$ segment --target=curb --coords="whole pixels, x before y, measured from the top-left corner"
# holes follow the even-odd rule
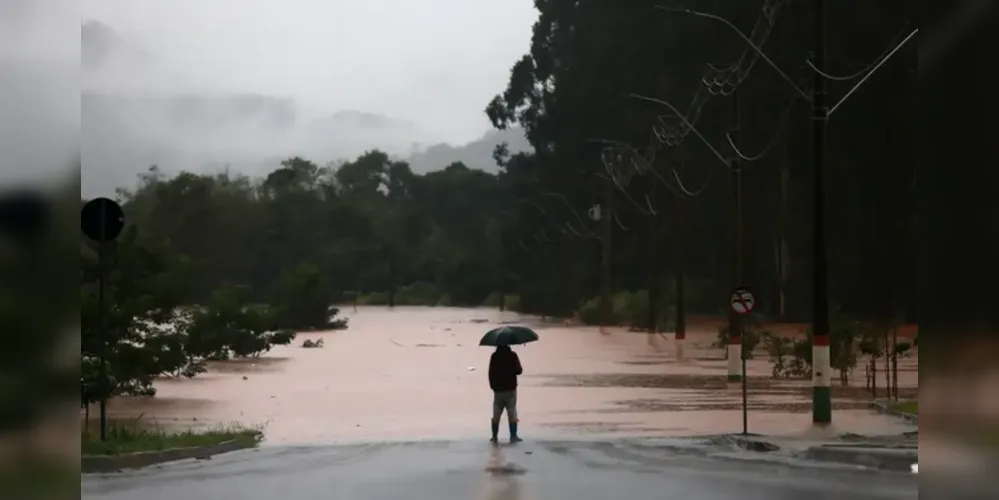
[[[914,424],[918,425],[918,416],[913,414],[900,411],[893,408],[887,403],[877,401],[873,401],[870,403],[872,408],[880,413],[889,415],[904,419],[905,420]]]
[[[910,448],[893,449],[893,448],[884,449],[838,446],[816,446],[803,451],[802,458],[820,461],[841,463],[898,472],[911,472],[911,466],[918,462],[918,451]]]
[[[237,439],[215,444],[193,447],[179,448],[114,455],[85,455],[81,457],[81,473],[98,473],[119,472],[124,469],[136,469],[162,463],[194,458],[199,459],[206,459],[216,455],[244,449],[256,447],[259,441],[255,439]]]
[[[712,441],[724,443],[744,450],[763,453],[779,451],[781,448],[777,445],[768,441],[764,440],[764,436],[756,434],[743,435],[735,434],[730,434],[713,438]]]

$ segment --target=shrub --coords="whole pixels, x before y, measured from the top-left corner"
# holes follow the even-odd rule
[[[611,322],[616,325],[643,330],[649,330],[648,320],[649,308],[648,294],[645,290],[635,292],[625,291],[618,292],[611,297]],[[601,322],[600,297],[590,299],[583,303],[578,312],[580,320],[586,325],[599,325]],[[656,328],[659,331],[667,330],[673,327],[675,307],[664,300],[660,305]]]
[[[370,293],[360,294],[357,299],[358,305],[388,305],[389,301],[389,293],[385,292],[372,292]]]
[[[395,305],[422,306],[434,306],[439,305],[444,295],[439,288],[435,284],[423,282],[416,282],[399,288],[396,292],[395,301]],[[388,302],[388,298],[386,293],[386,305]]]
[[[857,365],[859,356],[858,345],[860,350],[866,349],[866,342],[861,340],[868,334],[869,326],[846,316],[839,308],[834,306],[830,320],[830,367],[838,371],[841,384],[847,385],[850,375]],[[810,328],[804,339],[787,339],[771,340],[768,349],[774,378],[806,377],[812,372],[812,332]]]
[[[764,336],[774,337],[767,331],[761,329],[765,321],[765,317],[761,314],[754,312],[743,316],[743,336],[742,343],[747,359],[753,359],[753,352],[760,344]],[[728,354],[727,348],[729,336],[729,326],[727,323],[718,328],[716,340],[711,346],[725,349],[725,355],[727,360]]]
[[[516,311],[519,309],[519,296],[515,294],[506,294],[504,297],[504,304],[505,310]],[[500,292],[494,291],[487,296],[482,305],[484,307],[498,308],[500,304]]]

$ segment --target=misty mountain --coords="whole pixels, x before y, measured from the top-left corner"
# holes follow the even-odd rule
[[[507,141],[514,152],[528,147],[521,131],[487,132],[481,139],[460,146],[445,144],[441,137],[422,128],[420,124],[379,113],[350,109],[325,112],[291,98],[244,92],[162,87],[163,80],[139,80],[129,85],[117,75],[152,75],[160,64],[157,58],[107,25],[93,20],[82,25],[83,90],[80,97],[82,188],[86,195],[108,195],[117,187],[134,185],[136,175],[155,163],[167,173],[185,170],[201,172],[227,167],[247,175],[262,175],[275,168],[280,160],[299,155],[321,164],[355,157],[374,148],[410,162],[414,171],[423,172],[442,168],[458,160],[470,167],[493,171],[497,170],[491,154],[498,143]]]
[[[380,149],[394,155],[404,156],[411,152],[414,143],[427,144],[439,142],[439,138],[423,130],[417,124],[379,114],[353,110],[340,111],[324,116],[310,116],[292,99],[250,94],[226,94],[180,93],[168,95],[83,92],[81,98],[83,185],[86,192],[95,189],[105,193],[115,187],[133,184],[136,173],[155,163],[168,173],[183,170],[202,171],[213,166],[227,165],[246,174],[259,175],[276,166],[269,159],[301,155],[319,163],[355,157],[369,149]]]
[[[491,172],[495,172],[499,169],[493,158],[493,152],[499,144],[506,143],[511,154],[519,152],[531,151],[531,147],[526,138],[522,129],[518,128],[503,130],[491,130],[479,139],[461,146],[454,146],[446,144],[438,144],[421,151],[413,152],[406,160],[410,165],[413,171],[421,173],[441,169],[454,162],[461,162],[470,168],[480,169]]]
[[[86,71],[95,71],[110,64],[122,62],[136,64],[143,64],[151,61],[151,55],[143,49],[127,42],[111,27],[98,21],[90,20],[81,25],[81,68]]]

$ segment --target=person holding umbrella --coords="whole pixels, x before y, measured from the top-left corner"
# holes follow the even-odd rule
[[[522,441],[518,434],[517,399],[518,376],[523,372],[522,365],[516,353],[511,350],[510,345],[524,344],[538,339],[537,333],[525,327],[502,327],[487,332],[480,341],[480,345],[497,347],[491,355],[488,374],[490,387],[494,394],[493,409],[491,424],[491,443],[498,443],[498,437],[501,418],[505,410],[507,417],[511,443],[517,443]]]

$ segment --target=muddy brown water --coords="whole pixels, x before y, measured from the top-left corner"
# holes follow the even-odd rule
[[[485,436],[492,405],[485,373],[491,349],[476,345],[483,332],[503,322],[534,326],[542,340],[516,349],[525,368],[518,401],[524,435],[566,438],[596,435],[631,436],[647,435],[674,436],[741,431],[741,388],[725,383],[726,363],[721,350],[708,347],[716,335],[713,330],[689,331],[685,362],[676,361],[672,336],[559,325],[496,310],[444,308],[360,308],[343,312],[351,320],[348,331],[301,333],[291,346],[279,347],[257,359],[211,364],[209,372],[191,380],[158,380],[156,398],[119,398],[109,403],[111,419],[137,419],[146,424],[182,429],[233,423],[264,426],[268,444],[296,444],[375,440],[454,438]],[[749,363],[749,425],[752,432],[787,435],[810,430],[810,381],[773,381],[763,353]],[[863,370],[859,369],[848,388],[833,387],[836,431],[864,434],[901,433],[905,424],[867,409]],[[914,394],[918,379],[915,360],[903,360],[899,381],[904,393]],[[324,338],[324,348],[300,348],[303,340]]]

